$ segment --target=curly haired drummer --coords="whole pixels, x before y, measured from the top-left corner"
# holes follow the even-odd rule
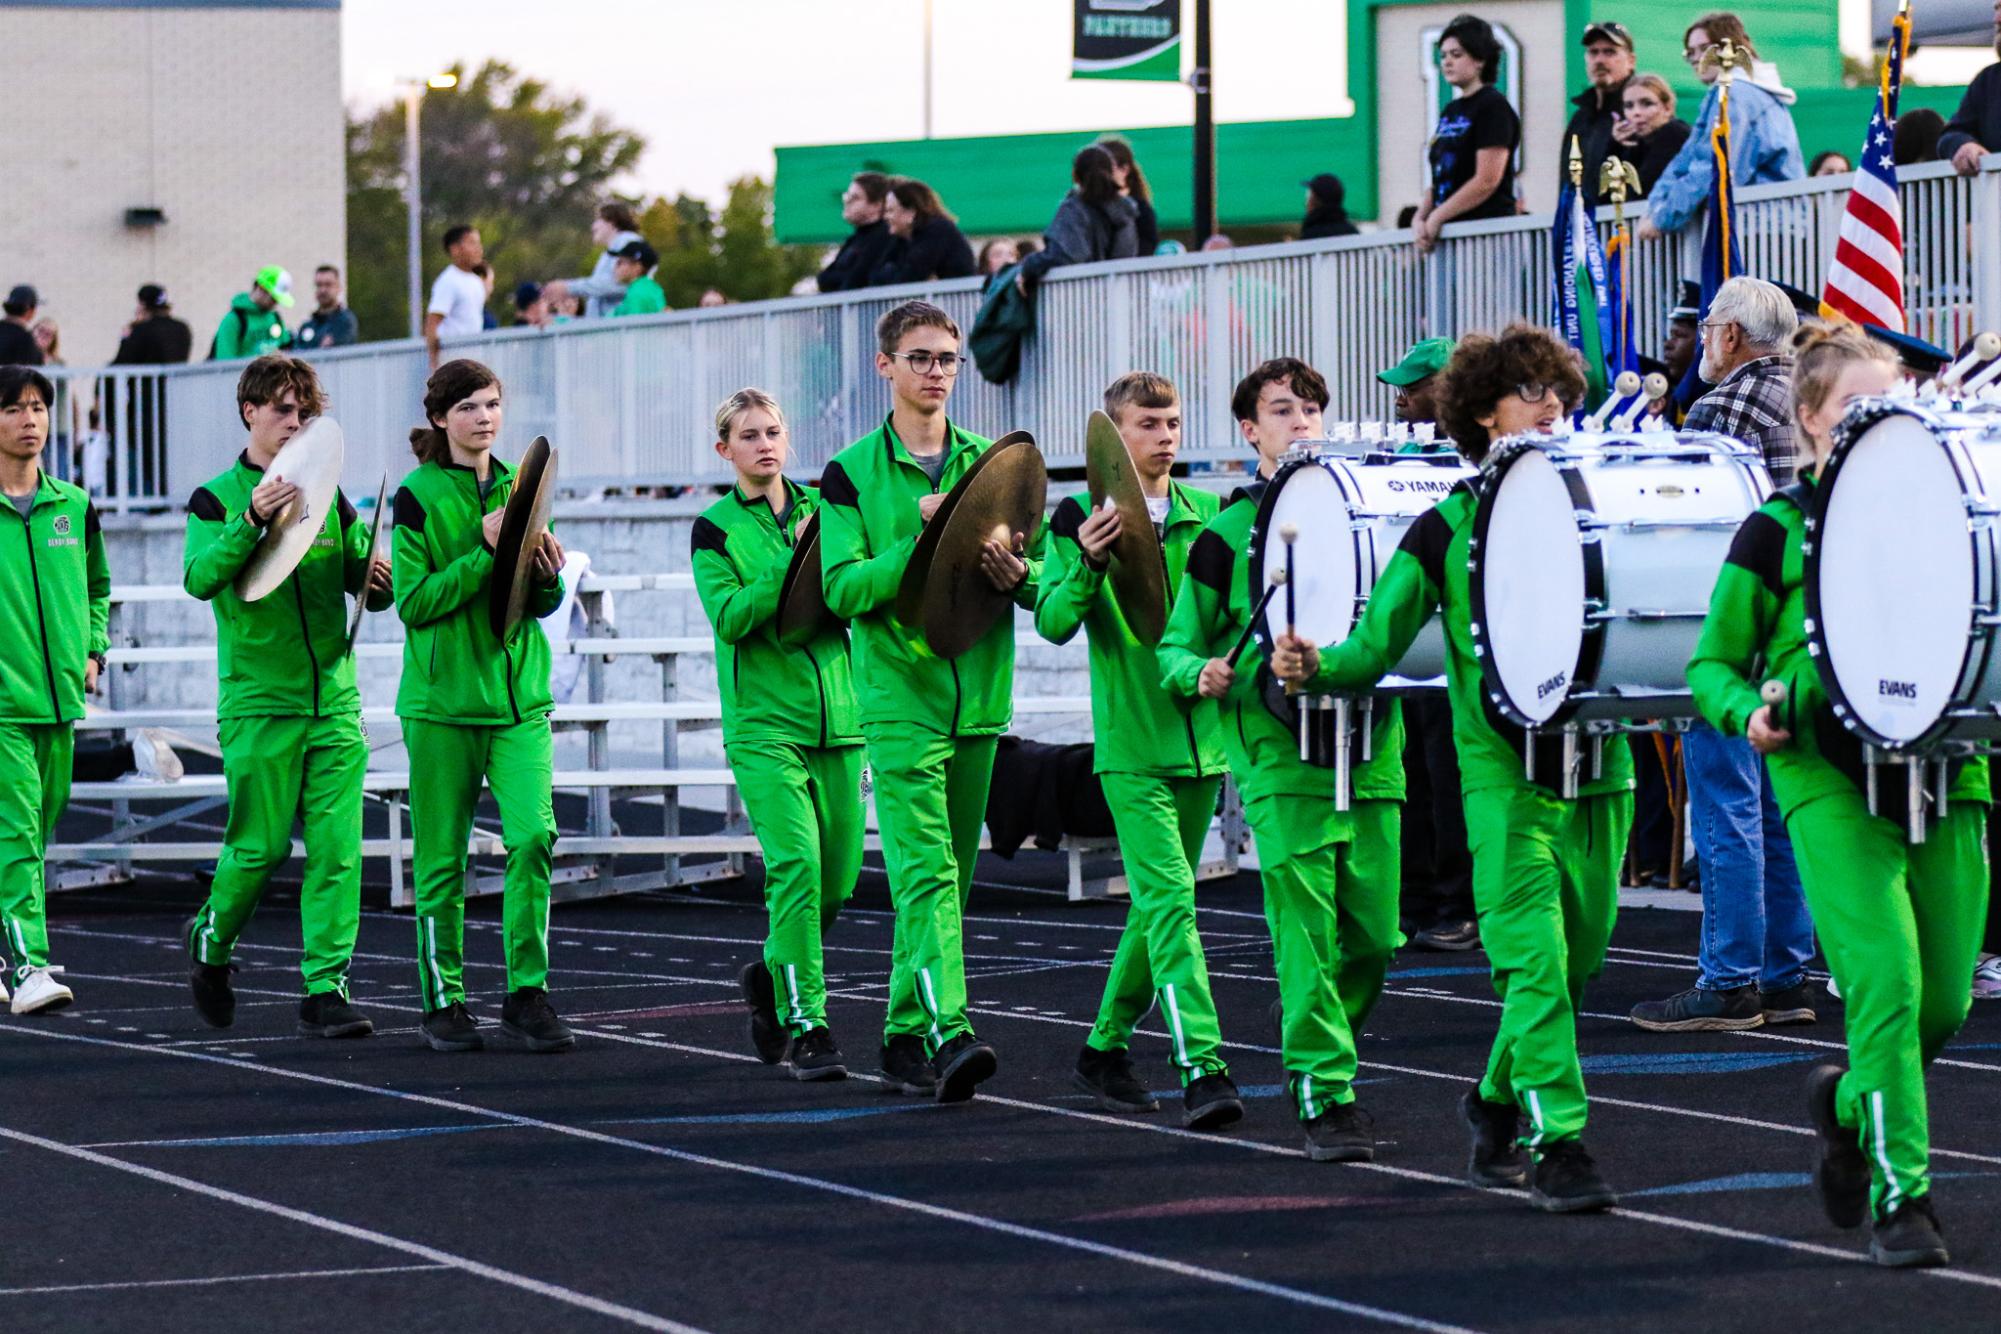
[[[1538,759],[1529,778],[1528,735],[1488,705],[1471,632],[1468,550],[1476,507],[1475,486],[1463,482],[1412,526],[1376,584],[1366,610],[1348,639],[1326,650],[1285,636],[1274,651],[1273,672],[1315,691],[1366,691],[1399,662],[1434,612],[1442,612],[1447,646],[1447,682],[1460,765],[1480,933],[1504,1010],[1485,1075],[1462,1098],[1461,1110],[1472,1136],[1470,1175],[1477,1184],[1500,1187],[1530,1184],[1532,1204],[1549,1212],[1601,1211],[1617,1202],[1582,1143],[1587,1104],[1576,1044],[1575,1017],[1584,986],[1601,968],[1616,909],[1618,870],[1631,820],[1633,773],[1627,748],[1606,747],[1601,774],[1580,781],[1574,800],[1560,795],[1555,738],[1535,738]],[[1569,350],[1546,330],[1516,324],[1497,337],[1473,335],[1459,343],[1444,373],[1438,401],[1440,421],[1468,462],[1482,463],[1495,440],[1524,433],[1548,433],[1582,396],[1583,382]]]
[[[1157,656],[1166,689],[1180,700],[1220,700],[1226,753],[1255,835],[1279,981],[1283,1060],[1309,1158],[1318,1161],[1370,1161],[1376,1148],[1370,1122],[1355,1100],[1356,1038],[1381,992],[1398,935],[1403,728],[1396,706],[1375,709],[1371,759],[1352,768],[1352,810],[1336,811],[1329,771],[1301,761],[1298,737],[1265,703],[1263,686],[1271,680],[1258,645],[1251,642],[1233,666],[1229,655],[1255,617],[1250,546],[1260,501],[1281,457],[1296,441],[1318,437],[1328,392],[1322,376],[1296,358],[1278,358],[1259,365],[1237,385],[1231,404],[1244,439],[1256,449],[1258,480],[1236,492],[1196,538]]]
[[[1958,763],[1947,792],[1946,815],[1932,815],[1923,843],[1906,842],[1908,788],[1885,782],[1885,802],[1871,814],[1859,742],[1835,717],[1819,665],[1807,649],[1802,543],[1834,428],[1856,397],[1886,393],[1900,377],[1896,361],[1884,346],[1846,324],[1801,331],[1795,340],[1791,409],[1813,456],[1796,484],[1779,492],[1741,525],[1719,577],[1687,677],[1704,716],[1725,735],[1743,735],[1763,754],[1793,842],[1808,903],[1845,1005],[1851,1066],[1820,1065],[1808,1074],[1808,1111],[1821,1145],[1815,1185],[1829,1220],[1850,1229],[1873,1216],[1872,1259],[1888,1266],[1939,1265],[1948,1260],[1931,1201],[1925,1068],[1964,1022],[1970,1005],[1966,979],[1978,951],[1989,886],[1984,831],[1990,796],[1988,762],[1981,757]],[[1785,685],[1784,702],[1765,704],[1761,689],[1772,680]]]

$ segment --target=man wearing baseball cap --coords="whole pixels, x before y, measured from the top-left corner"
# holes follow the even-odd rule
[[[1345,186],[1338,176],[1331,173],[1320,173],[1302,184],[1307,191],[1306,212],[1300,235],[1301,240],[1358,235],[1358,230],[1345,211]]]
[[[1396,389],[1396,413],[1398,421],[1411,425],[1436,422],[1434,396],[1437,386],[1437,377],[1449,360],[1455,346],[1451,338],[1435,337],[1415,342],[1398,364],[1378,372],[1377,380]],[[1450,442],[1442,442],[1442,447],[1450,449]]]
[[[1602,201],[1598,185],[1601,166],[1608,157],[1622,156],[1613,138],[1614,125],[1623,113],[1623,91],[1635,72],[1636,59],[1632,35],[1622,23],[1601,20],[1587,25],[1581,37],[1589,85],[1572,100],[1576,109],[1563,133],[1557,158],[1560,176],[1566,181],[1573,137],[1578,141],[1583,163],[1582,189],[1587,206],[1596,208]]]
[[[249,290],[235,296],[214,337],[209,353],[209,360],[223,360],[253,358],[290,348],[294,339],[276,308],[294,306],[292,276],[283,267],[268,265],[259,270]]]
[[[614,279],[625,286],[624,297],[611,313],[614,317],[660,313],[668,309],[663,289],[651,274],[659,260],[657,252],[644,239],[634,238],[613,252],[614,260]]]
[[[158,284],[149,283],[140,287],[137,293],[137,307],[133,320],[122,337],[113,364],[124,365],[155,365],[185,363],[190,358],[192,344],[192,332],[187,324],[172,315],[171,303],[165,288]]]

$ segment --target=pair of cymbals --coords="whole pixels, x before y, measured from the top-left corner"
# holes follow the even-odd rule
[[[977,458],[942,501],[920,535],[897,592],[896,617],[921,632],[933,654],[954,659],[970,649],[1011,606],[1011,594],[996,589],[982,567],[981,555],[989,539],[1017,547],[1028,543],[1045,509],[1048,479],[1044,458],[1029,433],[1016,431],[1000,438]]]
[[[303,559],[333,511],[344,461],[344,434],[337,422],[327,417],[316,417],[305,424],[278,452],[264,474],[267,481],[289,481],[299,488],[299,496],[269,521],[259,541],[233,581],[236,594],[247,603],[260,600],[282,585]]]
[[[525,616],[535,557],[547,528],[556,488],[557,454],[545,437],[539,435],[527,449],[515,472],[494,550],[494,566],[488,589],[489,622],[494,634],[505,645]]]
[[[1146,497],[1130,452],[1112,420],[1103,411],[1093,411],[1087,424],[1086,453],[1088,495],[1094,512],[1109,502],[1122,518],[1121,533],[1111,546],[1109,577],[1128,626],[1143,644],[1157,645],[1165,630],[1167,615],[1167,573],[1161,549],[1146,502]]]

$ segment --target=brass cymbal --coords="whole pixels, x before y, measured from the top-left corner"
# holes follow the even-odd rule
[[[335,499],[344,461],[344,435],[338,423],[327,417],[315,417],[281,447],[266,472],[266,480],[287,480],[298,487],[301,496],[272,519],[234,580],[235,591],[246,603],[260,600],[282,585],[309,551],[335,507]]]
[[[981,551],[988,538],[1028,543],[1042,517],[1047,495],[1047,472],[1041,452],[1027,432],[1013,432],[992,444],[959,480],[921,534],[897,592],[896,614],[904,623],[919,629],[934,654],[955,659],[976,643],[1011,606],[1011,595],[996,590],[981,568]]]
[[[820,515],[818,510],[807,519],[805,529],[797,540],[781,585],[776,634],[783,645],[796,646],[807,642],[826,629],[839,623],[825,604],[820,543]]]
[[[1156,645],[1164,632],[1167,615],[1167,572],[1141,484],[1129,451],[1112,420],[1102,411],[1093,411],[1088,422],[1086,446],[1087,484],[1093,511],[1109,500],[1123,520],[1121,534],[1111,547],[1109,576],[1119,607],[1136,638],[1146,645]]]
[[[525,615],[534,556],[541,536],[547,532],[557,473],[557,454],[546,438],[538,436],[526,451],[514,475],[495,548],[494,569],[489,582],[489,616],[491,628],[504,645],[510,640]]]
[[[388,478],[385,474],[381,481],[369,527],[368,554],[371,566],[378,549],[378,541],[388,498],[387,492]],[[357,596],[351,612],[346,640],[347,652],[352,653],[370,596],[368,584],[365,577],[362,590]]]

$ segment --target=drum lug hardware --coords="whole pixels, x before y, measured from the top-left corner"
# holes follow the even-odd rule
[[[1523,730],[1524,741],[1523,750],[1525,765],[1525,779],[1534,784],[1536,776],[1535,758],[1537,729],[1530,727]]]
[[[1593,782],[1601,781],[1603,777],[1604,743],[1605,739],[1602,734],[1593,734],[1591,741],[1590,776]]]
[[[1368,765],[1373,759],[1373,721],[1374,696],[1366,696],[1361,701],[1359,729],[1361,740],[1361,762]]]
[[[1923,844],[1926,840],[1924,760],[1914,754],[1905,760],[1907,793],[1908,842],[1914,845]]]
[[[1949,783],[1950,761],[1944,757],[1937,761],[1935,781],[1935,799],[1939,818],[1943,820],[1949,813],[1949,797],[1948,793]]]
[[[1346,696],[1333,700],[1335,731],[1335,808],[1337,812],[1348,812],[1352,807],[1351,740],[1351,702]]]
[[[1576,800],[1579,788],[1578,777],[1579,756],[1578,735],[1576,729],[1566,727],[1562,732],[1561,766],[1562,770],[1560,790],[1564,800]]]
[[[1874,816],[1879,813],[1878,754],[1874,745],[1864,744],[1863,755],[1865,774],[1865,797],[1867,809],[1870,815]]]

